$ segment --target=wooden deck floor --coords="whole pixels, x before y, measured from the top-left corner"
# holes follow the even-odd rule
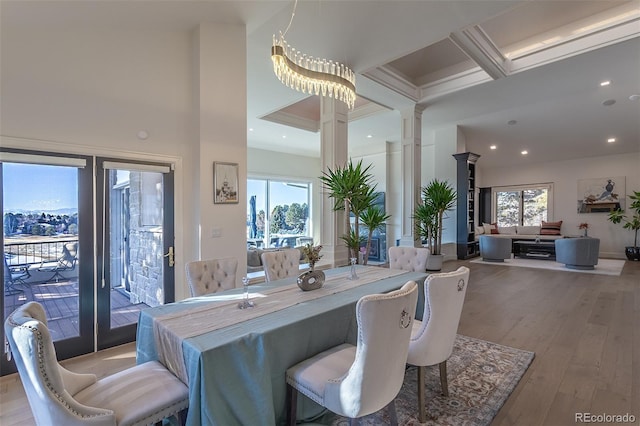
[[[78,281],[73,279],[56,282],[20,284],[16,287],[20,292],[13,294],[5,295],[5,318],[14,310],[21,305],[30,301],[36,301],[42,304],[46,313],[51,334],[54,341],[78,336],[79,332],[78,325],[79,302],[78,291]],[[111,327],[113,328],[137,322],[139,311],[149,306],[142,303],[138,304],[131,304],[125,292],[113,288],[110,295],[111,303]]]

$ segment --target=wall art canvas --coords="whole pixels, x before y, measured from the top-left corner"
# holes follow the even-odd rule
[[[625,188],[625,176],[620,177],[609,177],[589,179],[578,180],[578,213],[594,213],[609,212],[613,210],[621,209],[625,209],[625,199],[626,195]]]
[[[238,193],[239,178],[238,177],[238,164],[234,163],[214,162],[214,204],[235,204],[239,202]]]

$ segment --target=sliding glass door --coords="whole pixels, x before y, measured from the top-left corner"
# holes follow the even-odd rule
[[[98,201],[100,222],[98,226],[98,307],[98,349],[134,340],[135,336],[139,311],[144,308],[174,301],[173,173],[169,165],[144,163],[98,158]]]
[[[173,172],[169,164],[162,164],[3,149],[0,153],[0,208],[3,213],[2,245],[4,249],[3,290],[0,306],[4,321],[13,310],[30,301],[37,301],[44,307],[59,360],[64,359],[135,340],[138,316],[140,309],[174,301]],[[17,371],[6,355],[0,363],[1,375]]]
[[[2,191],[1,208],[3,215],[3,278],[4,288],[2,300],[3,322],[13,310],[30,301],[39,302],[45,309],[49,327],[59,358],[66,358],[93,351],[94,330],[93,311],[94,292],[93,281],[93,208],[92,197],[93,171],[91,158],[86,157],[3,151],[1,155],[0,186]],[[3,356],[0,367],[3,375],[15,371],[15,366]]]

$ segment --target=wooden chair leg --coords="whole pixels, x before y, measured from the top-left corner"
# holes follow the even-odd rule
[[[446,364],[446,360],[439,364],[440,374],[440,378],[442,390],[442,394],[446,397],[450,396],[449,395],[448,388],[447,371]]]
[[[425,391],[425,366],[418,366],[417,371],[418,378],[417,382],[419,414],[419,419],[420,423],[425,423],[426,421]]]
[[[392,400],[387,406],[389,416],[390,420],[390,425],[393,426],[398,426],[398,421],[396,408],[395,404],[395,400]]]
[[[295,426],[296,422],[297,414],[297,400],[298,390],[287,383],[286,394],[286,402],[287,406],[286,409],[286,424],[289,426]]]

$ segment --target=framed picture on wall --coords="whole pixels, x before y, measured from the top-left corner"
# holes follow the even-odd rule
[[[624,209],[625,193],[625,176],[618,176],[616,177],[608,177],[578,180],[578,213],[607,213],[613,210]]]
[[[238,169],[238,163],[214,162],[214,204],[237,204],[239,200],[238,188],[239,184]]]

